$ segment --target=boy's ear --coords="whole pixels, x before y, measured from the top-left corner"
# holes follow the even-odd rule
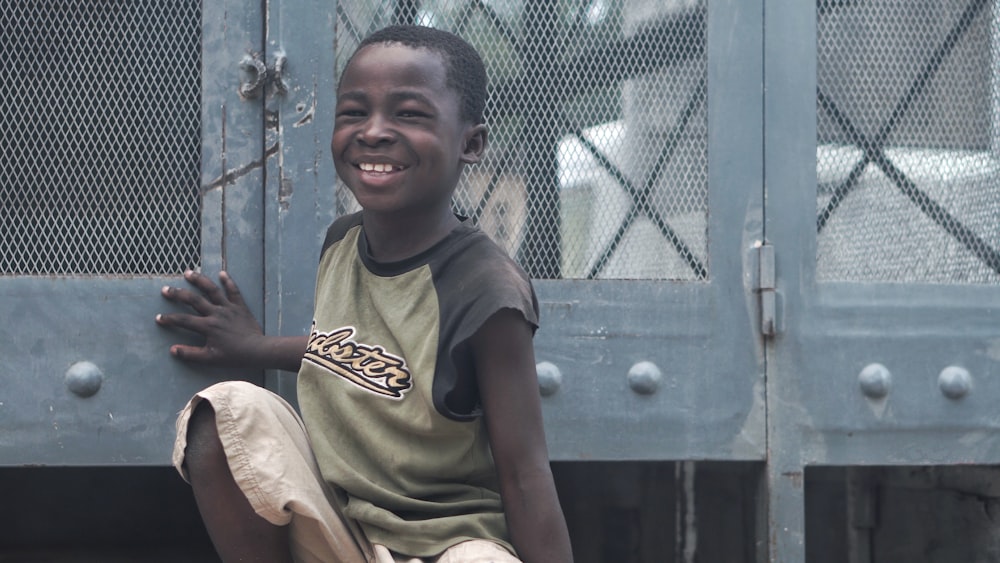
[[[488,139],[488,133],[486,125],[481,123],[467,128],[461,161],[466,164],[474,164],[479,162],[484,155]]]

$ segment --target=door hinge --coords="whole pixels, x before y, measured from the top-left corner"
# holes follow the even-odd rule
[[[776,277],[774,247],[766,242],[757,242],[755,245],[757,249],[758,277],[758,285],[757,290],[759,297],[761,315],[760,320],[761,334],[766,337],[773,337],[778,329],[777,312]]]

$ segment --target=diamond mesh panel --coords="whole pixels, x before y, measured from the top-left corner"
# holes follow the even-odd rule
[[[201,5],[197,0],[3,1],[0,11],[0,140],[0,275],[35,274],[149,274],[178,273],[200,262],[200,131]]]
[[[491,84],[486,118],[490,128],[490,147],[485,161],[469,169],[454,201],[459,212],[472,217],[536,278],[585,278],[707,280],[707,148],[705,22],[705,2],[685,0],[543,0],[532,2],[509,0],[466,0],[408,1],[346,0],[338,3],[337,48],[340,69],[363,35],[390,23],[420,23],[456,32],[477,47],[487,64]],[[340,213],[357,208],[347,189],[339,187]]]
[[[1000,106],[998,34],[1000,19],[997,6],[989,0],[820,0],[818,28],[818,243],[817,270],[820,280],[937,283],[1000,284],[1000,204],[998,146]]]

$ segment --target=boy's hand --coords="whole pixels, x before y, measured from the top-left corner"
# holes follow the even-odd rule
[[[156,321],[160,326],[182,328],[202,335],[206,340],[202,347],[177,344],[170,347],[170,354],[186,361],[234,367],[260,367],[260,355],[264,339],[263,331],[246,304],[236,284],[224,271],[219,274],[221,288],[206,276],[189,270],[184,275],[185,279],[199,291],[175,287],[164,287],[161,292],[165,299],[189,306],[196,314],[175,313],[156,315]]]

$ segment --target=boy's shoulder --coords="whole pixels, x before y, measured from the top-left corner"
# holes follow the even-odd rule
[[[361,226],[362,216],[361,211],[337,217],[328,228],[324,242],[322,246],[323,251],[336,242],[343,239],[352,228]]]
[[[469,270],[464,273],[487,282],[491,274],[500,274],[501,272],[528,280],[528,276],[511,256],[487,234],[467,218],[454,232],[458,243],[457,255],[462,259],[463,265]]]
[[[492,310],[500,308],[512,308],[522,311],[529,322],[536,327],[538,323],[538,302],[529,276],[517,262],[500,246],[484,232],[470,223],[466,223],[464,235],[453,256],[454,261],[441,268],[439,282],[443,293],[454,297],[474,308],[484,307],[486,313],[492,314]]]

